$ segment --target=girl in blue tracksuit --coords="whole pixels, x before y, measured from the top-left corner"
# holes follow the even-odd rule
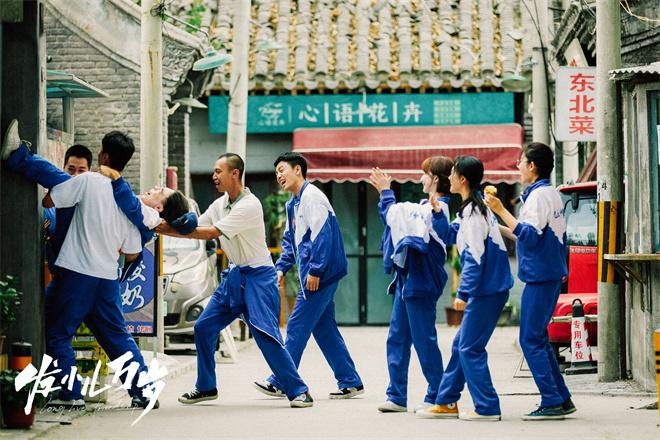
[[[394,278],[388,290],[394,297],[390,326],[387,341],[387,359],[390,382],[386,392],[387,400],[377,408],[382,412],[407,412],[407,397],[408,369],[412,344],[417,352],[428,385],[423,407],[432,405],[436,398],[443,371],[442,357],[438,345],[435,325],[436,317],[436,304],[448,279],[444,267],[446,257],[445,242],[448,231],[448,199],[445,195],[449,189],[449,175],[453,162],[449,157],[435,156],[427,159],[422,164],[423,172],[421,179],[424,192],[429,194],[429,199],[418,203],[397,203],[390,185],[391,178],[379,169],[374,169],[370,179],[371,184],[380,192],[379,212],[385,227],[381,243],[386,274],[394,272]]]
[[[486,202],[496,214],[500,216],[517,239],[519,266],[518,276],[525,284],[521,304],[520,344],[541,396],[541,404],[537,409],[523,416],[524,420],[562,419],[576,410],[571,400],[571,395],[564,382],[548,337],[547,327],[556,306],[563,278],[567,275],[566,256],[566,227],[563,205],[558,192],[550,184],[549,177],[554,165],[554,154],[546,144],[532,143],[523,150],[518,166],[521,173],[521,183],[528,186],[521,196],[522,204],[518,221],[505,208],[495,196],[486,196]]]
[[[422,418],[458,418],[457,403],[466,382],[474,403],[475,411],[460,415],[463,420],[501,420],[501,414],[498,397],[492,383],[487,363],[487,354],[485,348],[494,330],[501,311],[508,298],[509,290],[513,284],[507,253],[495,216],[484,204],[479,189],[484,172],[483,164],[475,157],[457,157],[450,178],[451,192],[461,195],[463,202],[456,219],[449,227],[448,243],[456,243],[460,257],[462,269],[455,307],[460,310],[464,309],[462,324],[452,344],[452,353],[437,394],[435,405],[417,413]]]

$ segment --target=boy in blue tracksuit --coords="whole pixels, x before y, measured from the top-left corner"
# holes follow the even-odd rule
[[[30,153],[27,142],[22,142],[18,133],[18,122],[14,120],[10,125],[3,143],[1,157],[11,169],[51,190],[45,200],[54,202],[55,207],[72,212],[67,221],[58,221],[57,229],[64,232],[54,263],[54,278],[46,290],[46,352],[58,361],[61,375],[67,374],[75,364],[75,356],[70,344],[74,333],[83,321],[91,328],[102,346],[113,360],[130,350],[141,371],[147,370],[140,352],[125,326],[118,280],[117,261],[120,250],[128,255],[140,252],[140,234],[113,204],[109,206],[106,202],[114,200],[109,180],[97,173],[87,173],[74,177],[62,171],[41,157]],[[103,148],[99,160],[122,169],[134,151],[132,140],[120,132],[111,132],[103,138]],[[60,390],[59,398],[48,402],[50,406],[84,409],[80,381],[75,380],[70,388]],[[134,406],[146,407],[149,403],[135,383],[129,391]]]
[[[416,411],[432,405],[435,401],[443,372],[442,356],[438,347],[435,324],[436,318],[436,304],[448,279],[444,266],[446,259],[445,243],[448,230],[449,209],[446,194],[449,189],[448,177],[453,164],[452,159],[436,155],[425,160],[422,165],[421,185],[430,198],[419,203],[397,203],[393,192],[390,188],[390,177],[379,169],[374,169],[369,181],[380,192],[379,213],[385,226],[381,243],[386,274],[394,272],[394,278],[387,292],[394,296],[390,325],[387,340],[387,361],[390,380],[386,393],[387,400],[377,408],[382,413],[407,412],[408,368],[413,344],[428,385],[422,405]]]
[[[325,194],[306,180],[307,164],[305,158],[297,153],[288,152],[279,156],[274,163],[277,180],[283,189],[292,193],[292,198],[286,203],[287,223],[282,242],[282,253],[276,264],[279,284],[283,282],[284,274],[296,263],[299,268],[300,287],[295,305],[288,321],[285,346],[297,368],[309,338],[313,335],[326,360],[334,372],[339,389],[329,394],[330,399],[347,399],[365,392],[362,381],[337,326],[334,298],[338,283],[348,272],[342,237],[334,211]],[[264,381],[255,381],[255,387],[266,395],[283,396],[280,379],[274,374]]]
[[[520,344],[541,396],[541,404],[537,409],[523,416],[523,420],[563,419],[566,415],[576,411],[569,391],[565,384],[548,337],[547,326],[553,314],[560,292],[563,278],[567,276],[566,255],[566,227],[563,204],[558,191],[551,186],[549,178],[554,165],[554,154],[548,146],[540,143],[532,143],[524,149],[518,164],[523,185],[528,185],[521,197],[523,203],[518,221],[507,211],[496,197],[486,195],[486,202],[497,215],[505,222],[517,239],[519,266],[518,276],[525,284],[521,304]]]
[[[463,202],[456,219],[449,227],[448,243],[456,243],[462,268],[459,287],[454,304],[457,309],[464,310],[462,324],[452,344],[452,353],[437,394],[435,405],[417,413],[422,418],[459,418],[457,403],[466,382],[476,410],[459,415],[464,420],[501,421],[501,412],[498,397],[492,383],[487,363],[487,354],[485,348],[494,330],[501,311],[508,298],[509,290],[513,284],[506,249],[494,215],[484,204],[478,191],[484,171],[483,164],[475,157],[457,157],[450,179],[451,192],[460,194]]]

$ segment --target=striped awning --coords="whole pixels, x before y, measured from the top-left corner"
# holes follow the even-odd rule
[[[485,171],[484,180],[493,183],[517,183],[520,175],[516,163],[520,155],[524,136],[524,129],[519,124],[503,124],[499,125],[478,125],[411,127],[300,129],[294,131],[293,150],[304,155],[308,163],[308,179],[319,181],[354,182],[367,181],[373,167],[379,167],[399,182],[418,181],[421,174],[421,164],[428,156],[441,155],[453,157],[470,155],[477,157],[484,163]]]

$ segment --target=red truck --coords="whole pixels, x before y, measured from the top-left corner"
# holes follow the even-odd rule
[[[578,297],[583,303],[585,314],[597,315],[598,302],[597,297],[597,280],[598,262],[597,239],[598,211],[596,182],[586,182],[572,185],[563,185],[558,188],[564,203],[567,226],[567,254],[568,276],[562,287],[562,292],[557,303],[553,316],[570,316],[572,312],[572,301]],[[553,322],[548,325],[549,340],[558,355],[561,347],[570,347],[571,339],[570,322],[562,323]],[[590,345],[597,346],[597,323],[587,323]]]

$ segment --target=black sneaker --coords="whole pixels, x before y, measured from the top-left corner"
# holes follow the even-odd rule
[[[144,409],[145,408],[149,405],[150,401],[150,399],[145,398],[137,396],[134,396],[131,401],[131,407],[134,408],[140,408]],[[152,409],[158,409],[159,407],[159,402],[157,399]]]
[[[256,389],[266,395],[274,397],[287,397],[284,391],[276,387],[267,381],[265,380],[263,381],[255,381],[253,384]]]
[[[530,421],[535,420],[562,420],[565,418],[565,414],[563,410],[561,405],[551,407],[540,407],[536,410],[522,416],[522,420]]]
[[[218,395],[217,389],[215,388],[208,391],[200,391],[194,388],[191,392],[181,395],[178,399],[179,402],[185,404],[192,404],[197,403],[202,401],[213,400],[217,399]]]
[[[295,398],[290,402],[290,406],[293,408],[301,408],[312,407],[313,405],[313,399],[309,393],[310,392],[304,392],[306,393],[300,395]]]
[[[564,413],[564,415],[568,415],[576,412],[577,409],[571,399],[569,398],[562,403],[562,409]]]
[[[359,385],[355,387],[342,388],[337,391],[329,393],[329,399],[348,399],[364,393],[364,385]]]

